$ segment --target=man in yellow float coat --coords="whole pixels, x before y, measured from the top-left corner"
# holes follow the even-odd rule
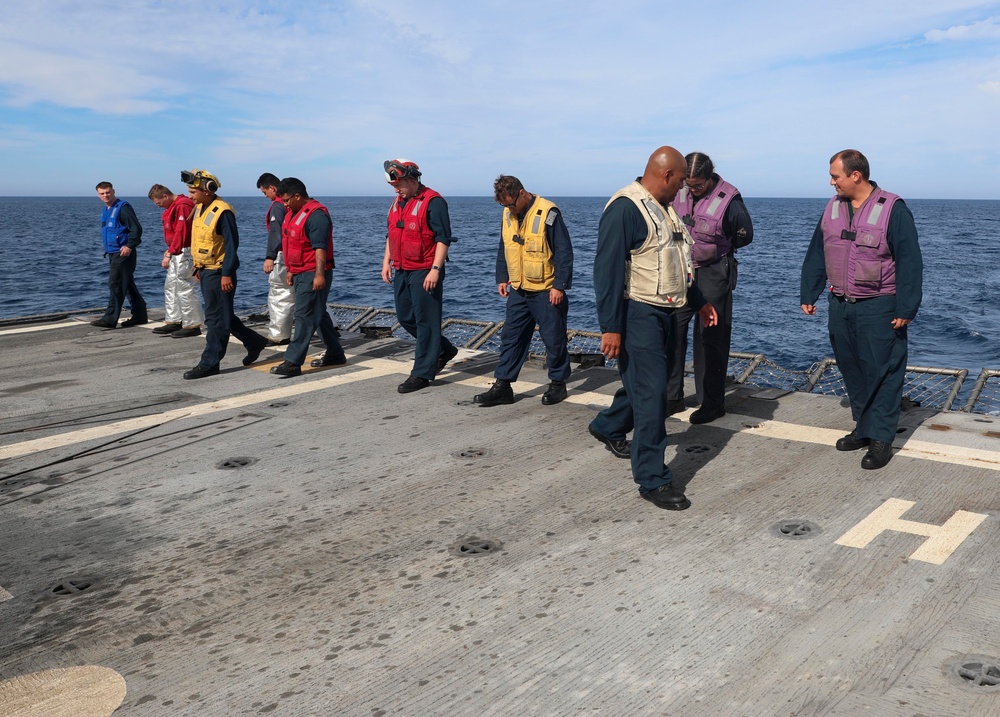
[[[266,338],[244,326],[233,310],[239,263],[237,252],[239,241],[238,231],[233,208],[216,194],[221,185],[215,175],[196,169],[181,172],[181,179],[188,186],[189,195],[195,204],[195,211],[192,218],[192,239],[191,246],[193,262],[202,287],[207,332],[205,349],[198,364],[183,375],[184,379],[195,379],[218,374],[221,360],[225,356],[230,334],[235,335],[248,351],[242,365],[251,365],[267,345]]]
[[[557,404],[567,397],[566,382],[571,374],[567,346],[567,324],[568,302],[565,292],[571,286],[573,269],[573,251],[568,231],[558,208],[550,201],[527,192],[518,178],[501,174],[494,183],[495,201],[504,208],[496,267],[498,293],[507,300],[505,320],[501,337],[500,358],[495,373],[495,384],[486,392],[475,396],[473,400],[482,407],[513,403],[514,397],[511,382],[516,381],[521,367],[527,358],[536,323],[546,350],[546,363],[550,385],[540,401],[545,405]]]

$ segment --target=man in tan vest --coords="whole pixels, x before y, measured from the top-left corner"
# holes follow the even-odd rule
[[[670,203],[685,180],[686,166],[684,158],[675,148],[663,146],[650,156],[643,175],[616,193],[607,204],[601,218],[594,267],[594,282],[603,352],[608,359],[617,359],[622,383],[610,407],[597,414],[588,431],[618,457],[630,457],[633,476],[641,497],[664,509],[683,510],[691,506],[681,487],[674,484],[670,468],[665,465],[667,392],[674,310],[692,303],[706,327],[717,324],[717,311],[707,302],[692,280],[691,247],[693,242]],[[634,429],[631,445],[625,435]]]

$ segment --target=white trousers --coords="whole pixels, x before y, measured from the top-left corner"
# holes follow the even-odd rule
[[[268,339],[276,341],[291,339],[294,311],[294,296],[292,287],[287,285],[287,269],[283,259],[283,253],[279,251],[272,270],[269,275],[268,311],[269,315]]]
[[[197,327],[206,323],[200,295],[197,288],[198,284],[194,277],[194,269],[190,248],[184,248],[181,254],[170,256],[164,288],[165,308],[165,323],[180,323],[185,328]]]

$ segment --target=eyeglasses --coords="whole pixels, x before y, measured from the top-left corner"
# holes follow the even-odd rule
[[[694,181],[690,180],[686,180],[685,183],[688,188],[697,193],[701,194],[705,190],[709,183],[709,180],[698,180]]]
[[[511,203],[507,204],[501,204],[501,206],[510,211],[513,212],[520,198],[522,189],[516,194]]]

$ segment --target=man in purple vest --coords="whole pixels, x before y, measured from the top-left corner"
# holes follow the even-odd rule
[[[736,251],[753,241],[753,225],[739,190],[716,174],[711,159],[703,153],[695,152],[685,156],[687,170],[685,184],[673,201],[673,207],[687,226],[694,242],[692,256],[695,283],[718,313],[718,323],[711,327],[704,326],[691,305],[677,309],[674,313],[673,356],[668,383],[668,415],[685,410],[683,385],[689,323],[695,319],[693,352],[696,392],[700,407],[690,417],[691,424],[705,424],[725,415],[725,386],[731,341],[733,292],[737,283]]]
[[[922,259],[912,213],[900,198],[881,189],[869,179],[869,162],[858,150],[841,150],[830,159],[830,177],[837,194],[828,204],[810,242],[802,267],[800,295],[803,312],[810,316],[816,313],[815,301],[824,288],[829,287],[829,334],[836,361],[845,383],[856,427],[835,444],[838,451],[851,451],[869,447],[860,464],[865,469],[880,469],[890,461],[899,417],[907,359],[907,327],[917,314],[922,298]]]

